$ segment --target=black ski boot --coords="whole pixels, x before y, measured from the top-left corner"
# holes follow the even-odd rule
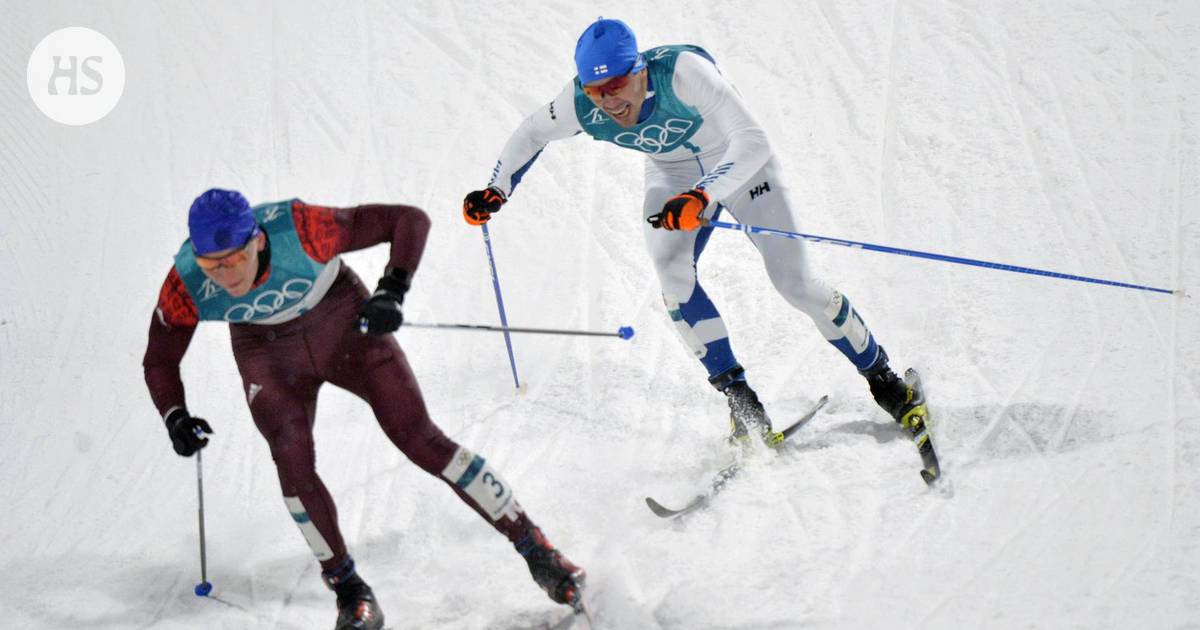
[[[783,436],[773,431],[771,422],[756,394],[750,387],[744,378],[744,369],[739,365],[709,379],[710,384],[726,395],[730,411],[731,436],[727,439],[731,445],[748,445],[750,434],[758,436],[765,444],[772,446],[782,441]]]
[[[335,630],[379,630],[383,627],[384,616],[369,585],[356,573],[353,560],[349,560],[335,573],[323,573],[322,576],[328,587],[337,594],[338,615]]]
[[[879,356],[870,368],[861,372],[868,382],[870,390],[876,402],[898,423],[915,434],[924,428],[926,409],[923,394],[906,383],[889,367],[887,353],[881,347]]]
[[[515,544],[516,549],[525,559],[535,582],[557,603],[567,604],[579,611],[583,604],[581,595],[586,576],[585,571],[572,563],[552,546],[538,527],[531,526],[525,536]]]
[[[771,422],[756,394],[745,381],[736,381],[724,390],[730,410],[731,434],[729,440],[731,444],[747,443],[751,434],[759,437],[765,444],[772,446],[777,442],[782,440],[782,435],[774,432]]]
[[[903,380],[888,367],[888,357],[881,347],[880,355],[871,368],[862,372],[877,403],[907,430],[922,459],[921,477],[928,484],[934,484],[941,476],[941,470],[937,455],[927,428],[928,415],[924,393],[919,376],[915,370],[909,369]]]

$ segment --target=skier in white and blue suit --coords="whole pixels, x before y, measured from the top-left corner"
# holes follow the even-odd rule
[[[578,74],[553,101],[528,116],[504,146],[487,189],[472,192],[464,199],[464,216],[469,224],[483,225],[507,200],[547,143],[583,133],[645,154],[644,238],[661,285],[666,308],[686,346],[706,368],[710,383],[728,396],[734,437],[742,440],[750,431],[771,442],[779,439],[735,356],[721,315],[697,279],[696,264],[714,228],[701,226],[701,217],[715,219],[726,209],[741,222],[796,232],[798,221],[766,134],[747,109],[736,89],[723,77],[710,53],[695,45],[660,46],[639,52],[633,31],[620,20],[600,19],[589,26],[579,39],[574,57]],[[760,235],[748,235],[760,254],[774,287],[791,305],[810,316],[823,336],[867,378],[874,398],[893,418],[906,424],[915,415],[924,416],[924,404],[888,366],[887,356],[846,297],[809,273],[803,241]]]

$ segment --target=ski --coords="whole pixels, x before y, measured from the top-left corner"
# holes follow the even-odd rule
[[[588,600],[587,596],[589,592],[587,584],[580,587],[580,589],[575,601],[570,604],[574,610],[571,627],[580,627],[590,630],[595,627],[595,624],[592,612],[592,607]]]
[[[905,371],[905,382],[914,391],[913,398],[921,400],[926,407],[925,414],[920,421],[907,428],[922,460],[922,467],[920,474],[927,485],[933,485],[941,476],[940,466],[932,438],[928,431],[929,413],[920,376],[915,369],[910,368]]]
[[[710,484],[707,492],[698,495],[681,508],[676,509],[668,508],[651,497],[645,497],[646,504],[653,513],[661,518],[670,518],[684,515],[704,507],[724,488],[728,481],[737,475],[742,468],[742,463],[735,461],[719,471],[714,477]],[[779,437],[774,440],[771,447],[777,449],[783,447],[789,438],[810,421],[827,403],[829,398],[825,394],[804,415],[778,433]]]
[[[689,513],[707,505],[710,499],[710,495],[702,494],[697,496],[682,508],[676,509],[668,508],[659,503],[651,497],[646,497],[645,500],[650,510],[657,516],[661,518],[669,518]]]
[[[816,402],[812,408],[799,419],[789,426],[784,428],[780,433],[783,437],[774,445],[777,448],[792,435],[806,424],[827,404],[829,399],[828,395],[824,395]]]

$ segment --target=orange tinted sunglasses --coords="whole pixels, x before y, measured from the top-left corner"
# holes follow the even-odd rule
[[[220,258],[214,258],[198,255],[194,256],[197,264],[202,270],[211,271],[221,267],[232,268],[246,261],[250,255],[250,246],[256,241],[253,235],[248,242],[243,247],[236,251]]]
[[[602,99],[605,95],[614,94],[628,84],[631,79],[631,73],[626,75],[615,77],[602,84],[594,85],[583,85],[582,88],[586,95],[596,99]]]

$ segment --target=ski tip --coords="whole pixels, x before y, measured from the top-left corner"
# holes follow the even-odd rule
[[[703,507],[708,504],[709,495],[701,494],[692,499],[687,505],[679,509],[672,509],[666,507],[649,497],[645,498],[646,503],[654,514],[662,518],[670,518],[684,515]]]
[[[674,511],[662,505],[651,497],[645,497],[645,503],[654,514],[660,517],[666,518],[672,515]]]
[[[574,608],[574,615],[577,620],[582,620],[586,628],[590,630],[595,627],[595,622],[592,611],[591,605],[585,601],[583,593],[581,593],[578,599],[578,603]]]
[[[920,470],[920,475],[927,485],[932,485],[938,481],[941,477],[940,467],[935,466]]]

